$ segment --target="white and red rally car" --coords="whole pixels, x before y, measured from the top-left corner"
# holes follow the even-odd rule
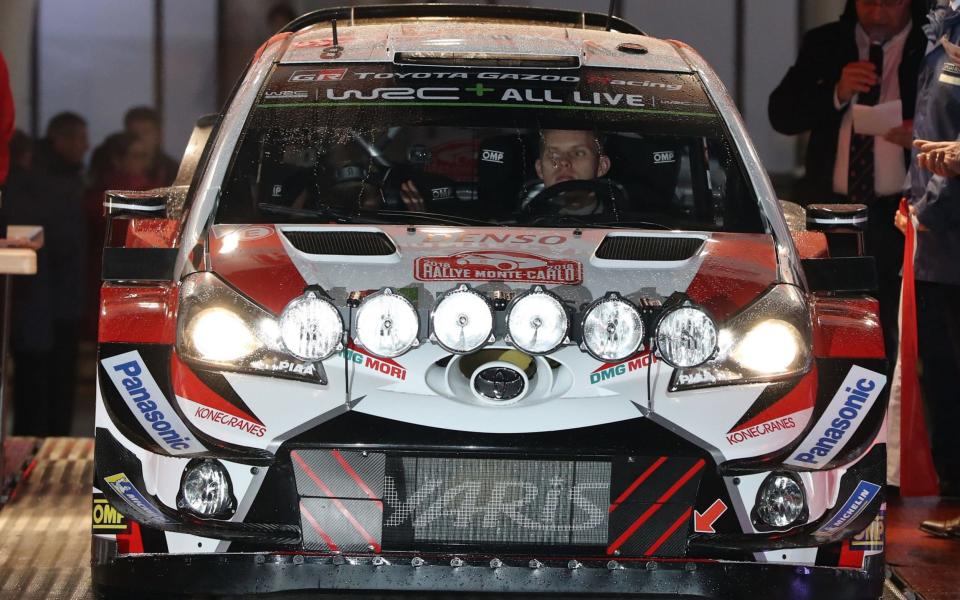
[[[864,295],[863,258],[829,259],[823,232],[791,231],[732,101],[709,66],[686,44],[649,38],[625,22],[600,15],[500,6],[426,5],[324,10],[300,18],[261,47],[221,116],[198,129],[184,164],[183,186],[146,194],[109,193],[106,205],[111,221],[100,310],[92,576],[101,593],[228,594],[322,590],[595,593],[647,596],[876,598],[882,589],[885,363],[876,302]],[[609,164],[600,177],[546,185],[537,178],[544,160],[569,162],[603,155]],[[594,147],[547,156],[545,131],[586,132]],[[843,217],[824,208],[815,222],[839,223]]]

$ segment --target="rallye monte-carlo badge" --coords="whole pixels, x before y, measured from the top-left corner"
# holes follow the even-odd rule
[[[527,283],[581,284],[582,280],[582,263],[573,260],[549,258],[525,252],[479,250],[447,256],[418,257],[415,262],[415,278],[420,281],[507,281]]]

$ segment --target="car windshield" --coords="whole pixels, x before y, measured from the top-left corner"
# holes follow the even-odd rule
[[[744,176],[740,160],[698,76],[687,73],[591,68],[567,70],[465,69],[362,63],[330,65],[280,65],[275,67],[259,95],[242,134],[221,195],[216,220],[220,223],[297,223],[314,222],[631,227],[753,232],[765,230],[756,195]]]

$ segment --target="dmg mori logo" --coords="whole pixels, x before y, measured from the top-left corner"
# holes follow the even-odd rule
[[[653,153],[654,164],[672,163],[675,162],[675,155],[674,151],[670,150],[671,151],[659,151]]]

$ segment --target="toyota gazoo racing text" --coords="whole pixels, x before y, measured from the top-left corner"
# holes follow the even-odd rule
[[[182,168],[196,171],[184,186],[144,193],[109,193],[105,204],[111,220],[100,311],[93,521],[93,577],[97,589],[202,594],[352,590],[596,593],[728,598],[804,590],[805,597],[878,598],[883,574],[886,370],[876,302],[863,293],[815,289],[806,275],[827,256],[824,233],[790,229],[736,111],[711,68],[687,45],[645,37],[620,20],[604,32],[606,17],[524,9],[427,7],[342,8],[303,16],[261,48],[219,119],[196,131]],[[574,172],[581,160],[592,170],[586,179]],[[557,138],[587,140],[566,147]]]

